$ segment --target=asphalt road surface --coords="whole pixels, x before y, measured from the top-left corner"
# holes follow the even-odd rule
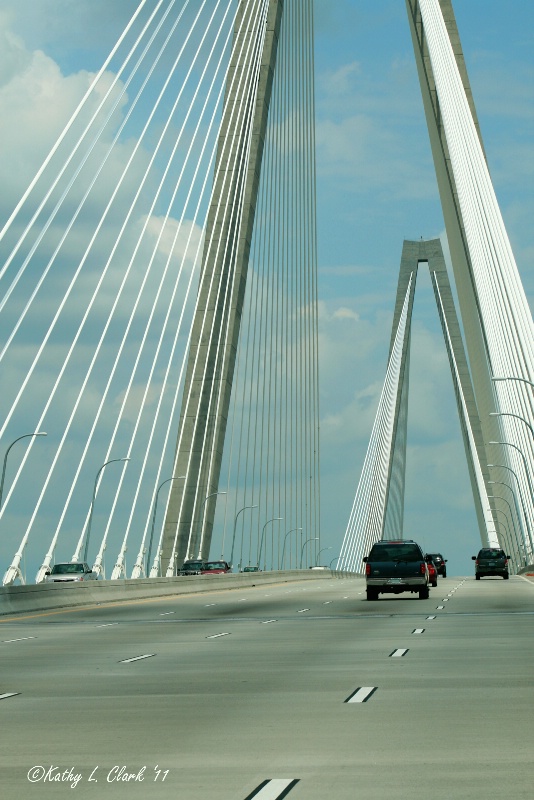
[[[213,800],[381,800],[533,798],[534,668],[534,584],[524,577],[475,581],[473,577],[440,579],[427,601],[408,594],[366,601],[363,579],[325,579],[287,584],[13,616],[0,620],[0,796],[13,799],[54,798]]]

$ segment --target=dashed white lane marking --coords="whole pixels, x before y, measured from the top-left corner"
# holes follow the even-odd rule
[[[448,598],[445,598],[441,601],[444,602],[448,602]]]
[[[433,616],[429,616],[425,619],[430,620],[436,619],[436,617],[434,614]]]
[[[437,610],[441,610],[445,608],[443,607],[445,606],[441,605],[437,607],[436,606]]]
[[[114,626],[120,624],[117,622],[113,622],[115,623],[110,623],[100,624],[95,627],[105,627]]]
[[[359,687],[345,701],[347,703],[362,703],[367,701],[377,689],[379,687]]]
[[[292,788],[298,783],[298,779],[269,779],[264,781],[245,798],[245,800],[281,800],[286,797]]]
[[[12,692],[10,693],[5,693],[0,695],[0,700],[7,699],[7,698],[19,695],[21,693],[16,692]]]
[[[408,649],[404,648],[394,650],[391,654],[390,652],[390,657],[403,657],[408,651]]]
[[[145,654],[135,657],[119,661],[119,663],[131,663],[140,660],[155,656],[157,654]]]
[[[423,628],[417,628],[412,631],[412,634],[421,634],[425,632],[425,629]]]
[[[326,601],[324,602],[322,603],[324,604],[329,604],[333,601]]]
[[[205,638],[210,639],[218,638],[223,636],[230,635],[230,633],[228,632],[224,632],[208,636]]]
[[[261,625],[262,624],[266,624],[273,623],[277,621],[276,619],[269,619],[271,620],[262,621]]]
[[[38,637],[30,636],[32,637],[23,637],[10,640],[3,640],[3,643],[9,643],[26,640],[35,639]]]
[[[308,608],[303,608],[305,609],[301,609],[297,611],[297,613],[301,613],[311,610]]]
[[[237,602],[242,602],[247,600],[247,598],[242,598]]]
[[[211,604],[206,604],[205,607],[209,607],[217,605],[214,603],[209,603]]]
[[[164,616],[174,614],[176,613],[174,611],[170,611],[168,612],[164,612],[160,613],[160,616]]]

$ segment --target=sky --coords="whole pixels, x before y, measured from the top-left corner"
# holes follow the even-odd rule
[[[328,564],[339,552],[364,457],[385,372],[402,241],[445,235],[404,0],[315,0],[316,125],[318,217],[322,523],[322,544]],[[131,0],[0,0],[0,211],[3,217],[12,208],[46,153],[62,119],[87,86],[87,74],[99,68],[137,4]],[[494,186],[529,301],[533,301],[534,211],[534,5],[528,0],[455,0],[454,8]],[[417,540],[426,551],[444,553],[451,574],[462,575],[472,572],[471,558],[480,545],[448,364],[428,276],[422,270],[418,279],[413,321],[404,537]]]

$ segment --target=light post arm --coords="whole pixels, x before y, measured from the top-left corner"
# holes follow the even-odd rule
[[[304,543],[301,550],[300,567],[300,569],[302,569],[303,555],[305,546],[311,541],[314,541],[319,540],[319,537],[312,537],[304,542]]]
[[[532,536],[532,531],[531,531],[526,510],[523,496],[520,483],[517,475],[514,470],[509,467],[505,465],[495,464],[488,464],[487,466],[488,468],[493,467],[503,468],[508,470],[514,475],[519,492],[523,513],[525,520],[526,525],[531,549],[531,554],[534,553],[534,548]]]
[[[295,531],[302,531],[302,527],[297,527],[287,532],[284,538],[284,541],[282,553],[280,568],[283,570],[284,566],[284,561],[285,551],[287,536],[291,533]]]
[[[246,506],[240,509],[237,513],[234,520],[233,534],[232,539],[232,543],[230,557],[230,566],[233,566],[233,560],[236,531],[237,520],[239,516],[244,510],[249,509],[258,508],[257,504],[254,505]],[[221,555],[221,559],[224,557]]]
[[[319,557],[322,552],[327,550],[329,549],[333,549],[331,545],[330,547],[327,547],[323,548],[318,552],[316,560],[316,566],[317,566],[319,561]]]
[[[3,493],[5,478],[7,462],[8,455],[13,446],[19,441],[25,438],[30,437],[45,436],[48,434],[45,432],[35,432],[33,433],[25,434],[19,437],[12,442],[7,449],[3,460],[3,464],[2,473],[0,481],[0,509],[2,505]]]
[[[261,564],[261,556],[263,544],[264,535],[267,525],[274,521],[280,521],[284,519],[280,517],[277,518],[273,518],[267,521],[263,527],[262,529],[262,533],[260,541],[260,546],[258,556],[258,566],[262,565]]]

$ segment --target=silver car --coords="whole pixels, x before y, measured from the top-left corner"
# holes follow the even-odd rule
[[[49,582],[59,583],[76,582],[92,580],[96,580],[98,576],[91,569],[86,562],[70,562],[66,563],[58,563],[53,566],[51,570],[46,572],[46,581]]]

